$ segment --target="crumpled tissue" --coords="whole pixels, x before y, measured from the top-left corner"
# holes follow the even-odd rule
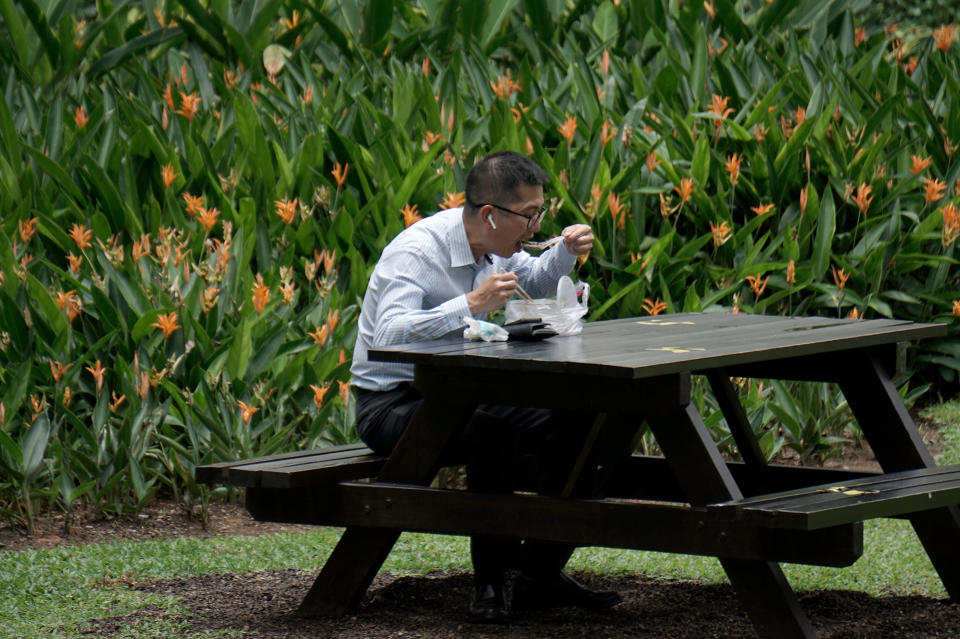
[[[496,324],[464,316],[462,319],[468,326],[464,332],[464,338],[470,340],[482,340],[487,342],[498,341],[506,341],[510,334],[502,327]]]

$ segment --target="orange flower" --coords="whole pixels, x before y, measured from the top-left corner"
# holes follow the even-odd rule
[[[20,238],[24,243],[28,243],[36,233],[36,223],[39,219],[35,217],[26,221],[18,220],[18,227]]]
[[[255,413],[259,412],[259,408],[249,405],[242,401],[238,399],[237,404],[241,411],[241,418],[244,423],[248,423]]]
[[[425,151],[430,148],[434,143],[443,139],[441,134],[430,131],[426,131],[424,135],[423,147]]]
[[[339,309],[334,310],[328,310],[327,322],[326,326],[328,326],[330,335],[332,335],[335,329],[339,322],[340,314]]]
[[[412,205],[409,203],[402,208],[401,213],[404,219],[405,227],[408,227],[423,218],[418,213],[418,207],[416,204]]]
[[[430,58],[425,56],[422,62],[421,66],[422,72],[424,76],[429,76],[430,70]]]
[[[661,192],[659,195],[660,211],[663,218],[668,218],[680,208],[680,205],[675,206],[671,206],[672,202],[672,196],[666,196]]]
[[[317,409],[320,410],[323,400],[329,388],[328,386],[321,387],[311,384],[310,387],[314,393],[314,403]]]
[[[65,311],[69,322],[71,322],[82,312],[82,302],[76,293],[72,290],[64,292],[62,290],[57,292],[57,303],[60,309]]]
[[[646,297],[643,301],[642,308],[650,315],[657,315],[667,309],[667,304],[659,300],[654,301]]]
[[[759,124],[755,124],[755,139],[759,142],[763,142],[767,134],[769,129]]]
[[[285,283],[280,286],[280,290],[282,297],[282,302],[285,306],[291,304],[294,299],[294,295],[295,285],[293,281],[290,281]]]
[[[646,157],[646,164],[648,171],[652,174],[653,172],[660,163],[658,156],[655,152],[650,152]]]
[[[924,198],[927,204],[930,204],[942,198],[945,192],[948,187],[945,183],[936,178],[931,179],[924,179],[923,182],[925,187]]]
[[[335,264],[336,251],[329,251],[325,249],[318,254],[319,261],[322,260],[324,267],[324,271],[325,275],[329,275],[333,271]]]
[[[175,111],[178,114],[186,117],[188,121],[192,121],[198,110],[198,105],[201,101],[201,98],[193,93],[187,94],[180,90],[179,94],[181,99],[181,108]]]
[[[679,187],[674,187],[674,190],[680,195],[681,203],[682,205],[689,201],[693,191],[694,184],[692,179],[684,177],[685,178],[681,178],[681,182]]]
[[[152,327],[159,328],[163,333],[165,339],[169,338],[175,331],[181,328],[177,322],[177,316],[176,312],[172,312],[166,315],[159,314],[156,322],[150,325]]]
[[[865,40],[867,36],[866,31],[864,27],[858,27],[855,31],[855,46],[859,47],[860,44]]]
[[[173,96],[171,84],[167,83],[166,87],[163,94],[163,97],[169,107],[170,111],[174,111],[175,109],[174,101]]]
[[[808,194],[809,184],[801,189],[800,194],[800,203],[801,213],[805,212],[808,200]]]
[[[186,204],[186,212],[192,217],[194,216],[203,209],[203,196],[194,196],[186,192],[182,195]]]
[[[861,213],[866,213],[874,197],[870,195],[872,187],[864,183],[857,188],[857,194],[852,199],[858,207]]]
[[[725,167],[730,175],[731,186],[735,186],[739,178],[742,156],[736,153],[735,153],[730,156],[728,155]]]
[[[445,209],[462,207],[466,201],[466,197],[465,192],[461,192],[457,193],[447,192],[440,205]]]
[[[937,48],[944,52],[947,51],[957,34],[957,27],[952,25],[944,25],[932,31],[932,35],[935,41]]]
[[[732,229],[725,220],[718,225],[716,225],[712,222],[710,222],[710,226],[713,237],[713,241],[716,247],[719,247],[728,241],[732,235]]]
[[[220,213],[217,208],[210,208],[208,209],[201,209],[197,217],[197,220],[204,229],[206,234],[209,234],[210,232],[216,224]]]
[[[349,169],[349,162],[342,166],[339,162],[336,162],[331,173],[335,180],[338,190],[344,186]]]
[[[564,123],[557,129],[568,142],[568,146],[572,144],[577,125],[576,117],[570,117],[564,121]]]
[[[727,118],[730,114],[734,112],[734,109],[727,107],[730,97],[722,97],[714,93],[711,98],[711,105],[706,109],[710,112],[718,116],[718,123]]]
[[[607,143],[615,137],[617,130],[616,128],[612,127],[612,123],[609,119],[605,119],[603,123],[601,129],[601,137],[602,145],[605,147]]]
[[[139,241],[134,241],[132,247],[132,255],[135,263],[139,261],[143,257],[149,255],[151,251],[150,238],[150,234],[143,234]]]
[[[82,258],[74,255],[71,251],[67,256],[67,258],[71,272],[75,275],[79,274],[79,270],[82,262]]]
[[[111,394],[112,400],[109,405],[110,412],[117,412],[122,404],[126,399],[125,394],[118,397],[114,390]]]
[[[325,325],[321,327],[317,327],[315,331],[306,333],[314,340],[315,345],[318,347],[322,347],[327,339],[328,333],[328,327],[329,326]]]
[[[106,369],[103,368],[100,360],[96,360],[93,366],[88,366],[84,368],[93,375],[96,385],[96,390],[98,394],[101,392],[104,382],[104,377]]]
[[[958,317],[960,317],[960,299],[953,301],[951,315]]]
[[[776,205],[772,204],[762,204],[757,206],[751,207],[751,211],[752,211],[758,216],[760,216],[770,212],[774,207]]]
[[[500,100],[508,99],[513,93],[520,90],[521,86],[516,82],[512,80],[508,71],[507,75],[498,77],[496,84],[491,80],[490,85],[494,92]]]
[[[162,167],[161,173],[163,181],[165,188],[169,188],[175,180],[177,176],[172,167],[172,163],[168,163]]]
[[[72,396],[73,398],[74,393],[71,388],[68,386],[64,388],[62,403],[64,407],[69,407],[72,401]]]
[[[203,291],[201,298],[202,307],[205,314],[209,314],[215,307],[218,302],[218,293],[220,292],[219,288],[215,286],[211,286]]]
[[[716,10],[713,3],[713,0],[704,0],[703,6],[706,11],[712,20],[716,18]]]
[[[258,314],[262,313],[270,299],[270,289],[264,284],[262,275],[258,273],[252,290],[253,292],[253,304]]]
[[[917,175],[930,166],[932,159],[929,157],[924,158],[916,155],[910,155],[912,164],[910,171],[912,174]]]
[[[786,271],[786,280],[789,285],[792,286],[796,283],[795,268],[795,262],[792,258],[788,263]]]
[[[349,384],[342,381],[338,381],[339,391],[339,395],[344,405],[348,405],[350,396],[349,388]]]
[[[862,315],[861,314],[856,307],[853,307],[853,308],[848,316],[848,319],[862,319]]]
[[[283,220],[286,225],[291,225],[293,221],[299,202],[297,197],[292,200],[279,200],[275,201],[276,208],[275,213]]]
[[[618,229],[622,229],[625,225],[626,217],[626,206],[620,202],[620,197],[612,192],[608,193],[608,204],[611,215]]]
[[[74,223],[69,232],[70,237],[75,241],[81,251],[92,245],[91,239],[92,237],[92,230],[86,228],[85,226]]]
[[[57,362],[51,361],[49,363],[52,375],[55,383],[59,383],[64,375],[72,366],[72,364],[64,365],[58,361]]]
[[[840,291],[843,291],[846,284],[849,278],[849,274],[845,273],[844,269],[837,270],[836,267],[831,267],[834,281],[835,284]]]
[[[942,235],[942,244],[945,249],[960,236],[960,210],[951,202],[940,209],[943,218]]]
[[[76,126],[80,129],[84,128],[89,122],[89,118],[87,114],[83,105],[80,105],[75,111],[74,118]]]
[[[805,109],[802,107],[798,107],[795,113],[796,125],[799,126],[805,121],[806,113]]]
[[[759,276],[747,276],[746,279],[748,282],[757,299],[759,299],[763,293],[770,277],[768,276],[762,281]]]

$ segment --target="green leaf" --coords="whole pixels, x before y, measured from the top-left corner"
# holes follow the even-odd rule
[[[365,13],[364,26],[364,44],[378,55],[383,52],[381,45],[389,32],[392,25],[394,12],[394,0],[369,0]]]
[[[597,9],[594,16],[592,27],[600,40],[605,45],[613,42],[617,35],[619,28],[617,14],[615,8],[610,0],[604,0]]]
[[[489,46],[491,42],[499,33],[503,23],[508,17],[513,10],[517,3],[517,0],[492,0],[489,7],[487,17],[482,26],[480,39],[482,48],[486,50]]]
[[[28,429],[22,443],[23,460],[22,467],[25,478],[29,481],[41,469],[50,435],[50,423],[45,413],[41,413]]]
[[[823,278],[828,268],[832,255],[831,249],[836,227],[836,213],[832,190],[828,185],[825,190],[821,201],[815,243],[812,258],[812,267],[814,279],[819,280]]]
[[[228,373],[233,380],[242,380],[249,366],[253,352],[253,344],[252,333],[255,319],[248,316],[242,322],[235,334],[233,343],[230,347],[226,366]]]

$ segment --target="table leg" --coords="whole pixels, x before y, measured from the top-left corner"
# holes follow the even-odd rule
[[[693,505],[697,505],[742,498],[742,494],[724,462],[704,423],[692,404],[687,404],[670,413],[647,416],[647,420],[681,487]],[[778,564],[772,562],[737,560],[720,557],[721,562],[758,634],[765,639],[813,639],[817,636]]]
[[[444,393],[442,379],[437,379],[428,371],[422,371],[417,367],[418,382],[425,382],[422,387],[431,389],[378,476],[380,480],[411,484],[428,485],[437,473],[441,454],[446,446],[466,423],[475,410],[476,403],[459,403],[454,396]],[[299,608],[298,614],[305,617],[342,615],[359,603],[400,535],[400,530],[350,527],[343,534]]]
[[[935,466],[935,463],[902,401],[886,370],[878,359],[871,357],[850,361],[848,374],[840,386],[861,428],[884,471],[890,472]],[[913,514],[909,518],[932,563],[937,571],[951,599],[960,601],[960,508],[951,506]]]
[[[747,464],[758,466],[765,466],[767,462],[734,387],[725,369],[713,369],[706,373],[709,382],[742,458]]]

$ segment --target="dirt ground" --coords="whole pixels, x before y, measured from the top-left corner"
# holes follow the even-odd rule
[[[654,637],[666,639],[736,638],[756,636],[731,587],[628,576],[576,575],[594,588],[618,590],[625,602],[608,611],[558,610],[517,613],[507,626],[474,625],[468,622],[466,611],[472,588],[472,576],[465,572],[440,572],[414,578],[379,574],[362,605],[351,615],[337,619],[306,620],[296,616],[296,609],[316,575],[290,570],[241,575],[223,574],[126,584],[140,591],[177,596],[191,614],[188,621],[193,632],[241,629],[252,639],[291,639],[303,637],[349,639],[392,637],[432,638],[441,637],[524,639],[555,637]],[[41,516],[34,535],[0,524],[0,550],[11,551],[118,539],[139,540],[188,536],[250,535],[302,530],[309,527],[256,522],[237,504],[211,504],[206,529],[182,507],[158,500],[139,514],[108,520],[98,519],[90,512],[74,513],[67,533],[63,514]],[[960,636],[960,605],[945,600],[913,596],[871,597],[860,592],[826,591],[800,594],[801,604],[810,617],[819,637],[841,639],[865,638],[906,639]],[[117,638],[139,618],[168,614],[148,607],[127,616],[92,621],[84,633],[92,637]],[[842,457],[828,461],[827,466],[861,469],[878,469],[869,450],[847,446]],[[940,448],[936,431],[923,430],[924,438],[934,454]],[[797,462],[789,457],[779,461]]]

